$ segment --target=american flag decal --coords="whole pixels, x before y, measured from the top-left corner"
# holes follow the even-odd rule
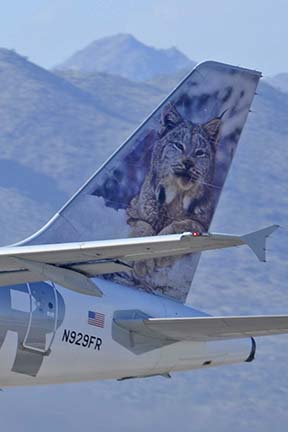
[[[101,313],[92,311],[88,311],[88,324],[92,325],[97,327],[104,328],[105,319],[105,315]]]

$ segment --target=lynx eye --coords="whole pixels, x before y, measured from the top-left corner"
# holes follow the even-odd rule
[[[206,153],[202,150],[200,149],[195,152],[196,157],[202,157],[206,155]]]
[[[181,150],[179,151],[184,152],[185,149],[183,144],[182,144],[178,142],[172,142],[172,143],[175,149],[176,148],[177,150]]]

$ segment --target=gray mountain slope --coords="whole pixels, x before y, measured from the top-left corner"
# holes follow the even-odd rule
[[[133,81],[117,76],[100,72],[89,73],[71,70],[58,70],[53,72],[91,95],[97,105],[104,106],[109,106],[110,111],[116,116],[122,115],[130,123],[136,123],[145,118],[150,112],[152,107],[156,106],[165,95],[167,93],[157,86]]]
[[[14,52],[4,49],[0,49],[0,116],[1,120],[0,137],[0,187],[16,190],[18,194],[13,194],[13,203],[22,193],[21,204],[27,199],[27,207],[31,206],[31,200],[45,205],[52,206],[49,216],[64,203],[68,195],[77,189],[133,130],[135,126],[149,114],[151,107],[157,105],[163,97],[163,92],[146,84],[136,84],[122,78],[103,74],[89,76],[77,80],[74,74],[69,80],[47,71],[28,61]],[[21,230],[13,229],[14,236],[10,237],[10,230],[6,228],[0,238],[2,244],[17,240],[31,232],[31,216],[25,235],[23,230],[26,225],[21,219]],[[12,225],[17,225],[17,217],[11,205],[6,207],[1,216]],[[45,222],[38,215],[35,220]],[[77,159],[79,166],[74,166]]]
[[[179,69],[178,71],[174,73],[169,75],[169,76],[162,74],[152,77],[151,79],[146,81],[146,83],[158,89],[160,89],[164,92],[169,92],[183,79],[184,79],[187,74],[191,71],[194,65],[192,65],[192,67],[187,67]]]
[[[288,93],[288,73],[279,73],[274,76],[270,77],[267,78],[267,82],[272,86],[281,91],[285,93]]]
[[[95,41],[73,55],[55,68],[63,70],[70,69],[83,72],[105,72],[138,81],[147,80],[154,76],[162,74],[170,74],[185,67],[189,67],[192,63],[188,58],[175,47],[167,49],[156,49],[142,43],[129,34],[120,34],[103,38]]]
[[[95,163],[89,152],[94,148],[95,142],[101,143],[97,150],[96,160],[102,162],[107,156],[106,146],[112,141],[113,128],[116,128],[118,138],[117,142],[118,146],[131,129],[131,121],[120,113],[116,114],[109,109],[109,104],[103,105],[100,99],[96,100],[92,95],[71,84],[67,81],[29,62],[15,53],[7,50],[1,49],[0,54],[0,116],[1,120],[0,137],[0,150],[1,186],[19,187],[23,194],[29,196],[35,192],[34,198],[41,201],[56,201],[57,205],[66,198],[66,193],[86,179],[94,171]],[[77,169],[74,165],[75,158],[82,161]],[[38,189],[41,184],[43,189]]]

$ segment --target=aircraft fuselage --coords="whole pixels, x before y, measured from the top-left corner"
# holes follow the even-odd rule
[[[205,316],[205,313],[166,298],[145,293],[101,279],[97,279],[97,284],[104,293],[102,299],[69,291],[62,287],[46,282],[1,287],[0,296],[0,387],[11,386],[70,382],[108,379],[119,379],[157,375],[165,375],[171,372],[242,362],[249,359],[253,345],[250,338],[240,340],[204,342],[182,342],[168,341],[163,346],[157,340],[140,338],[119,327],[115,321],[118,316],[133,317],[138,316],[161,317],[178,317]]]

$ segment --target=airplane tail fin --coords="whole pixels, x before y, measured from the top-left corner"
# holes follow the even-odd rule
[[[111,157],[41,230],[21,244],[42,244],[111,239],[198,231],[207,232],[209,227],[255,93],[260,76],[260,72],[209,61],[198,65],[158,107]],[[199,260],[199,253],[179,258],[170,257],[137,262],[132,273],[109,274],[105,276],[121,283],[185,301]],[[253,237],[247,237],[246,241],[254,244]]]

